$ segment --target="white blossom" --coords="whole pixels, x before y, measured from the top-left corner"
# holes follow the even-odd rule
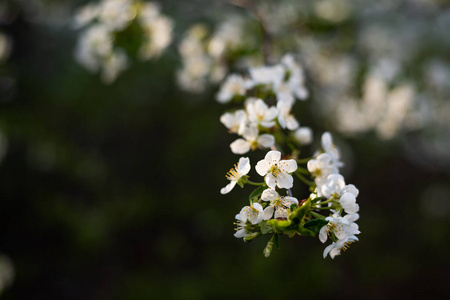
[[[234,74],[232,74],[227,77],[225,81],[222,85],[216,97],[217,101],[221,103],[226,103],[230,101],[233,97],[238,95],[242,96],[245,95],[247,88],[247,82],[242,76]]]
[[[325,152],[329,154],[331,158],[334,165],[338,168],[342,167],[344,165],[343,164],[340,160],[341,155],[339,150],[333,142],[332,135],[328,132],[324,132],[321,138],[321,145]]]
[[[288,196],[281,197],[275,190],[271,189],[267,189],[262,192],[261,199],[264,201],[269,201],[269,205],[264,209],[263,218],[265,220],[271,219],[275,211],[275,219],[281,218],[286,220],[287,216],[287,211],[293,203],[298,205],[298,201],[296,198]]]
[[[290,130],[295,130],[299,127],[299,123],[291,113],[291,105],[288,103],[284,101],[278,101],[277,106],[279,113],[278,117],[278,121],[280,125],[282,128],[286,128]]]
[[[225,125],[226,128],[228,128],[230,133],[234,133],[241,134],[245,128],[246,127],[248,118],[246,113],[244,110],[240,109],[241,110],[237,110],[233,113],[228,113],[223,114],[220,118],[221,123]]]
[[[294,132],[294,136],[297,141],[302,145],[310,145],[313,139],[313,134],[311,128],[307,127],[300,127]]]
[[[300,100],[305,100],[308,96],[309,93],[304,84],[304,73],[302,68],[296,63],[294,58],[292,54],[287,54],[281,58],[281,63],[285,68],[289,76],[287,81],[285,84],[289,89],[292,95],[296,98]]]
[[[265,177],[265,181],[268,186],[273,189],[277,186],[280,188],[284,188],[288,189],[293,187],[293,178],[289,173],[295,172],[297,169],[297,162],[293,159],[285,160],[281,160],[281,153],[278,151],[269,151],[266,155],[264,159],[258,162],[255,168],[258,174]]]
[[[246,103],[246,109],[249,120],[251,123],[260,125],[267,128],[273,127],[275,124],[274,118],[275,119],[278,113],[277,108],[273,107],[269,108],[265,102],[261,99],[255,98],[249,98]]]
[[[355,236],[350,236],[345,239],[334,242],[325,248],[323,254],[324,259],[329,254],[332,259],[337,255],[341,255],[341,250],[344,249],[344,252],[349,246],[349,245],[358,240],[359,239]]]
[[[246,221],[248,221],[252,224],[259,224],[263,219],[263,209],[260,203],[254,203],[250,206],[244,206],[240,212],[240,218],[242,222],[246,223]]]
[[[321,186],[325,184],[329,175],[333,174],[337,174],[339,172],[337,166],[333,162],[331,156],[327,153],[321,153],[314,159],[309,160],[307,164],[307,168],[314,178],[315,176],[315,182],[317,186],[318,190],[318,196],[322,196],[321,190]]]
[[[229,145],[233,153],[238,154],[244,154],[251,150],[255,150],[258,148],[268,148],[274,145],[275,141],[274,136],[269,134],[265,134],[259,135],[258,129],[255,125],[251,125],[243,129],[242,134],[243,138],[239,138]]]
[[[251,167],[250,163],[249,158],[245,157],[241,157],[236,165],[227,173],[226,177],[230,182],[228,185],[221,189],[221,194],[226,194],[230,192],[241,178],[242,177],[249,173]]]

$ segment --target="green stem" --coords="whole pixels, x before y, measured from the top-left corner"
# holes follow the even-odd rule
[[[306,163],[313,158],[311,158],[311,157],[309,158],[297,159],[297,161],[296,159],[297,163],[302,164]]]
[[[326,218],[324,216],[313,211],[309,211],[309,213],[318,219],[322,219],[322,220]]]
[[[247,180],[243,183],[245,183],[256,186],[261,186],[265,184],[265,182],[259,183],[254,182]]]
[[[305,175],[310,175],[310,173],[307,169],[300,167],[298,167],[296,171],[297,172],[301,173]]]
[[[331,207],[315,207],[312,209],[322,209],[320,210],[328,209],[328,210],[333,208]]]
[[[332,196],[330,199],[322,202],[314,203],[314,205],[321,205],[329,203],[333,201],[334,199]]]
[[[301,174],[297,172],[295,172],[295,175],[302,181],[306,184],[310,186],[314,186],[315,184],[314,182],[310,181],[307,179]]]

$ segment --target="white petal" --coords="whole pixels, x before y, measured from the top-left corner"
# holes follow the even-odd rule
[[[290,175],[286,173],[281,173],[276,177],[277,185],[280,189],[281,188],[289,189],[293,187],[293,177]]]
[[[245,234],[245,229],[241,229],[237,231],[234,235],[236,238],[243,238]]]
[[[266,116],[265,119],[267,120],[271,120],[275,119],[278,114],[278,109],[276,107],[272,107],[266,112]]]
[[[359,190],[352,184],[348,184],[350,185],[345,186],[344,191],[350,193],[351,193],[357,197],[359,193]]]
[[[261,199],[264,201],[271,201],[276,199],[279,198],[279,194],[273,189],[268,189],[264,190],[261,196]]]
[[[326,257],[331,250],[335,247],[335,244],[334,243],[330,245],[325,248],[323,254],[323,258],[327,258]]]
[[[277,151],[270,151],[266,154],[265,159],[266,161],[272,163],[278,163],[280,160],[281,156],[281,152]]]
[[[328,132],[324,132],[321,138],[321,143],[323,148],[325,149],[331,147],[333,143],[331,134]]]
[[[269,164],[268,163],[266,160],[263,160],[259,161],[255,167],[255,168],[257,172],[260,176],[265,176],[268,172],[270,168]]]
[[[290,159],[288,160],[282,160],[279,164],[279,166],[283,169],[282,171],[287,173],[291,173],[296,171],[298,167],[297,164],[297,163],[294,159]]]
[[[248,174],[251,168],[250,162],[248,157],[242,157],[239,159],[238,166],[238,173],[242,176]]]
[[[323,243],[325,243],[327,239],[328,235],[328,226],[326,225],[322,227],[319,232],[319,240]]]
[[[243,139],[238,139],[231,143],[230,145],[231,151],[236,154],[243,154],[247,153],[250,149],[250,143],[247,141]]]
[[[262,208],[261,204],[257,203],[253,203],[253,205],[252,205],[257,211],[262,213],[263,212],[263,208]]]
[[[246,206],[242,208],[240,212],[240,218],[243,223],[247,223],[246,222],[248,218],[248,216],[251,211],[251,207],[250,206]]]
[[[276,211],[275,212],[275,218],[287,218],[287,211],[286,209],[281,207],[277,207]]]
[[[266,175],[265,180],[266,184],[272,189],[275,189],[277,183],[277,179],[270,173]]]
[[[233,127],[234,121],[234,115],[230,113],[224,113],[220,118],[221,123],[227,128],[230,129]]]
[[[273,127],[275,124],[275,122],[273,121],[264,121],[259,124],[264,127],[269,128]]]
[[[290,208],[292,204],[297,204],[298,206],[298,200],[296,198],[288,196],[284,197],[283,196],[282,203],[282,204],[288,208]]]
[[[340,255],[340,248],[335,248],[331,250],[330,252],[330,256],[333,260],[336,255]]]
[[[359,214],[355,213],[351,213],[353,214],[348,214],[345,216],[343,217],[346,219],[351,222],[354,222],[358,220],[359,218]]]
[[[233,189],[237,182],[235,181],[231,181],[226,187],[222,188],[220,192],[222,193],[220,194],[226,194],[228,193]]]
[[[274,207],[269,205],[270,206],[267,206],[264,210],[263,214],[263,218],[264,220],[268,220],[272,218],[274,210]]]
[[[297,120],[296,120],[294,116],[290,115],[286,118],[286,127],[290,130],[296,130],[299,126],[299,124]]]
[[[268,134],[264,134],[260,136],[259,136],[257,140],[258,145],[259,145],[265,148],[268,148],[274,145],[275,141],[275,139],[273,135]]]
[[[311,128],[307,127],[300,127],[294,134],[294,135],[297,141],[301,143],[303,145],[308,145],[312,142],[313,136]]]
[[[247,141],[253,141],[257,139],[259,132],[257,126],[253,125],[249,125],[243,132],[242,135]]]
[[[343,207],[348,207],[354,205],[356,203],[356,199],[354,195],[355,194],[349,193],[345,193],[340,199],[339,201]]]

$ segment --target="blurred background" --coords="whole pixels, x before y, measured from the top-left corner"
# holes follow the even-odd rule
[[[125,13],[124,7],[106,7],[110,1],[4,0],[0,1],[0,287],[2,299],[272,299],[276,298],[335,299],[381,299],[415,298],[440,299],[450,296],[448,271],[450,243],[450,2],[443,0],[354,1],[344,0],[288,1],[158,1],[159,9],[149,9],[144,17]],[[330,131],[343,154],[345,179],[360,190],[360,241],[334,260],[321,257],[325,246],[316,238],[281,238],[280,245],[267,260],[262,253],[267,240],[265,236],[247,244],[234,237],[234,216],[247,202],[249,190],[236,189],[225,197],[218,192],[228,181],[223,177],[238,159],[228,148],[234,138],[218,120],[227,107],[214,100],[220,83],[229,72],[238,72],[267,61],[274,64],[287,52],[294,54],[305,70],[309,99],[296,105],[294,112],[301,125],[311,127],[315,135],[313,144],[302,149],[302,157],[309,157],[318,146],[321,132]],[[113,22],[107,50],[98,46],[104,35],[84,44],[83,39],[101,11],[109,9],[104,19]],[[249,154],[253,165],[264,155],[262,151]],[[151,47],[141,48],[148,32]],[[102,56],[105,52],[118,53],[109,60]],[[307,196],[307,190],[297,190],[299,197]]]

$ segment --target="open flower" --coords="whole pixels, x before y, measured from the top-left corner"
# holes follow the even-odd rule
[[[255,98],[251,98],[247,100],[246,108],[249,120],[249,121],[255,124],[259,124],[264,127],[269,128],[274,126],[275,122],[274,120],[278,114],[278,111],[276,107],[268,107],[266,103],[261,99]]]
[[[255,150],[258,148],[268,148],[272,146],[275,142],[274,136],[269,134],[265,134],[259,135],[258,128],[254,125],[250,125],[243,130],[242,135],[244,139],[241,138],[236,140],[230,144],[231,151],[236,154],[244,154],[251,150]]]
[[[339,240],[331,244],[324,249],[323,256],[325,259],[328,253],[333,260],[336,255],[340,255],[342,249],[347,250],[350,244],[351,244],[358,240],[358,238],[354,235],[349,237],[344,240]]]
[[[326,242],[328,234],[332,234],[339,240],[344,240],[351,236],[361,233],[358,229],[358,225],[352,221],[348,218],[340,216],[336,213],[331,216],[324,219],[330,222],[327,225],[323,226],[319,232],[319,238],[322,243]]]
[[[216,97],[217,101],[221,103],[226,103],[230,101],[237,95],[245,95],[246,91],[248,85],[242,76],[234,74],[231,75],[230,74],[222,85]]]
[[[233,223],[236,225],[235,231],[237,232],[233,235],[237,238],[243,238],[249,234],[245,228],[245,222],[242,221],[240,214],[237,214],[235,217],[237,221],[237,222]]]
[[[343,176],[339,174],[332,174],[327,177],[327,182],[320,187],[319,194],[324,197],[329,198],[334,195],[338,200],[345,212],[350,214],[355,213],[359,211],[359,206],[356,202],[356,198],[359,193],[358,189],[352,184],[346,185]]]
[[[307,168],[314,178],[315,176],[315,182],[317,186],[318,192],[318,196],[322,196],[321,187],[327,183],[327,179],[329,175],[333,174],[337,174],[339,171],[337,166],[333,163],[332,158],[328,153],[321,153],[314,159],[309,160],[307,164]]]
[[[287,216],[287,211],[293,203],[298,205],[298,201],[296,198],[288,196],[282,197],[273,189],[267,189],[262,192],[261,199],[264,201],[270,201],[268,206],[264,209],[263,218],[265,220],[271,219],[275,212],[275,219],[281,218],[286,220]]]
[[[241,109],[239,109],[232,113],[226,112],[228,113],[223,114],[220,118],[221,123],[225,125],[226,128],[228,128],[230,133],[233,133],[242,134],[242,133],[246,126],[248,117],[245,111]]]
[[[285,101],[279,101],[277,104],[278,112],[279,110],[278,119],[279,123],[281,127],[285,129],[286,128],[290,130],[295,130],[299,127],[299,123],[291,113],[291,105]]]
[[[328,132],[324,132],[321,138],[321,145],[324,150],[326,154],[327,152],[330,156],[334,165],[339,168],[343,166],[343,162],[341,160],[340,162],[341,155],[339,150],[333,142],[332,135]]]
[[[278,151],[269,151],[266,155],[264,159],[258,162],[255,168],[259,175],[265,176],[265,181],[268,186],[273,189],[277,186],[280,188],[284,188],[288,189],[293,187],[293,177],[287,173],[296,172],[297,168],[297,164],[294,159],[286,160],[281,160],[281,153]]]
[[[241,157],[236,165],[227,173],[226,178],[231,181],[230,182],[227,186],[221,189],[221,194],[226,194],[230,192],[241,178],[242,177],[246,175],[250,170],[251,166],[249,160],[249,158],[245,157]]]
[[[240,217],[241,221],[245,224],[247,220],[252,224],[259,224],[263,219],[263,209],[260,203],[254,203],[250,206],[244,206],[240,212]]]

